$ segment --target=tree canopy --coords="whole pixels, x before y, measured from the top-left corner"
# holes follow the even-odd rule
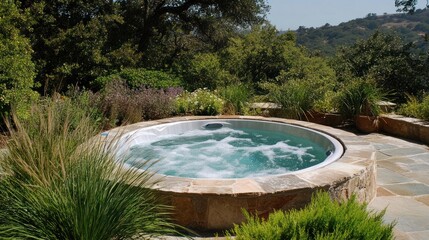
[[[412,13],[415,11],[417,2],[419,2],[416,0],[395,0],[395,5],[398,9],[398,11],[409,12],[407,13]],[[429,1],[427,0],[426,1],[426,5],[429,6]]]
[[[232,32],[245,29],[252,25],[263,21],[268,8],[265,0],[239,0],[235,1],[223,0],[98,0],[85,1],[80,0],[20,0],[20,7],[22,11],[31,13],[31,31],[27,32],[35,52],[34,57],[38,72],[37,80],[47,88],[59,90],[70,84],[86,85],[98,76],[107,74],[128,67],[167,68],[172,65],[175,59],[179,58],[187,52],[193,50],[198,52],[202,49],[218,48],[225,45]]]
[[[0,114],[6,114],[10,113],[11,107],[15,107],[16,113],[21,117],[26,117],[27,109],[33,99],[37,98],[37,93],[31,90],[34,85],[35,67],[31,59],[32,50],[28,39],[22,36],[20,29],[25,21],[25,16],[21,15],[14,3],[14,0],[4,0],[0,2]]]
[[[393,34],[389,34],[377,32],[367,39],[358,41],[353,45],[349,47],[343,47],[337,53],[335,61],[335,67],[340,81],[345,81],[352,77],[362,77],[375,79],[379,86],[391,91],[395,95],[397,100],[405,100],[405,93],[412,94],[417,94],[422,90],[427,88],[427,81],[423,81],[424,76],[423,71],[425,69],[423,61],[413,53],[413,48],[412,44],[404,44],[398,36]]]

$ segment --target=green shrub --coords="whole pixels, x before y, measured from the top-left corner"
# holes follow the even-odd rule
[[[422,119],[427,120],[429,120],[429,95],[425,96],[420,102],[417,97],[409,95],[407,97],[407,103],[403,104],[398,111],[401,114],[408,116]]]
[[[314,104],[314,110],[318,112],[328,113],[329,112],[335,112],[335,100],[338,94],[338,93],[332,90],[327,90],[323,95],[322,93],[322,97],[316,100]]]
[[[216,115],[222,113],[224,101],[218,97],[212,92],[206,89],[198,89],[193,92],[185,92],[180,95],[176,98],[176,106],[177,112],[182,114],[201,115]]]
[[[348,118],[352,118],[358,115],[368,115],[377,116],[381,110],[378,102],[383,99],[385,94],[377,87],[375,82],[371,80],[365,80],[356,78],[349,81],[339,92],[336,101],[336,103],[339,113]]]
[[[186,89],[191,91],[195,90],[199,88],[207,88],[213,90],[221,86],[224,86],[231,82],[235,80],[234,76],[227,71],[223,69],[219,58],[216,54],[210,53],[201,53],[196,55],[184,66],[183,72],[185,84]]]
[[[372,78],[380,87],[396,94],[391,96],[398,102],[403,102],[405,99],[405,93],[409,93],[416,94],[427,87],[422,79],[426,71],[422,68],[423,61],[419,60],[415,55],[413,44],[404,43],[399,35],[393,32],[377,31],[365,39],[358,40],[352,45],[338,49],[337,53],[332,65],[336,70],[338,76],[341,80],[345,80],[351,76],[359,78]]]
[[[427,95],[427,96],[423,98],[421,105],[421,112],[420,112],[421,114],[420,118],[427,120],[429,120],[429,95]]]
[[[173,232],[172,227],[166,220],[168,208],[159,204],[157,196],[149,189],[150,174],[146,172],[138,172],[132,169],[121,169],[121,165],[115,162],[110,151],[116,147],[103,141],[99,138],[91,139],[100,131],[92,123],[92,119],[86,115],[74,116],[75,107],[66,102],[58,101],[54,102],[46,102],[44,106],[33,107],[32,118],[22,122],[15,118],[14,127],[10,127],[10,140],[7,145],[9,154],[1,155],[1,167],[7,174],[0,179],[0,239],[129,239],[137,237],[146,237]]]
[[[292,210],[289,212],[278,211],[270,215],[267,220],[261,219],[245,212],[247,222],[240,225],[236,225],[228,234],[235,235],[237,240],[257,239],[261,240],[292,239],[366,239],[370,240],[381,239],[393,239],[393,230],[394,223],[384,225],[382,219],[385,211],[378,213],[374,213],[366,211],[366,204],[359,204],[354,196],[350,200],[339,203],[331,200],[328,193],[319,192],[313,197],[311,202],[308,206],[301,210]]]
[[[407,98],[407,102],[404,104],[402,104],[398,110],[398,113],[407,116],[419,118],[420,116],[421,108],[421,104],[418,98],[414,96],[410,95],[407,95],[406,98]]]
[[[34,87],[35,70],[35,66],[32,60],[32,52],[30,41],[21,34],[19,28],[19,22],[24,21],[17,7],[15,5],[13,0],[0,1],[0,115],[9,115],[12,108],[19,117],[24,118],[30,117],[29,113],[29,109],[32,103],[38,99],[38,94],[31,89]]]
[[[218,89],[218,92],[221,97],[225,101],[224,110],[230,114],[243,114],[248,111],[248,101],[250,98],[252,94],[250,87],[243,84],[235,84],[225,87],[221,87],[223,88]]]
[[[147,88],[160,88],[177,87],[181,86],[181,79],[173,74],[167,72],[156,70],[150,70],[142,68],[129,68],[125,69],[118,73],[106,76],[99,77],[95,80],[95,84],[98,88],[102,89],[109,83],[116,80],[123,80],[127,83],[129,87],[135,89],[143,86]]]

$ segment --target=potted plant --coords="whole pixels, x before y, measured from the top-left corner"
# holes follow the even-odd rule
[[[378,88],[373,80],[353,79],[342,89],[338,97],[338,110],[344,117],[353,121],[357,129],[366,133],[377,132],[379,129],[379,120],[378,115],[380,114],[381,110],[378,102],[383,99],[385,94]]]

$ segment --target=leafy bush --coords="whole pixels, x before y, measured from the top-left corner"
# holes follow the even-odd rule
[[[220,86],[224,86],[228,83],[232,82],[236,79],[229,72],[223,69],[219,58],[216,54],[208,53],[202,53],[200,54],[196,54],[184,67],[183,72],[186,89],[193,91],[199,88],[207,88],[213,90]]]
[[[278,211],[270,215],[267,220],[261,219],[245,212],[247,222],[241,225],[236,225],[229,235],[235,235],[237,240],[256,239],[264,240],[289,239],[366,239],[370,240],[379,239],[393,239],[393,230],[394,223],[384,225],[382,219],[385,212],[377,213],[367,212],[365,204],[359,204],[354,196],[350,200],[339,203],[332,201],[327,193],[318,192],[313,198],[311,202],[308,206],[301,210],[292,210],[289,212]]]
[[[334,112],[336,111],[335,107],[335,101],[337,97],[338,93],[333,90],[327,90],[320,98],[316,100],[313,107],[315,111],[325,113]]]
[[[143,119],[150,120],[168,117],[174,113],[175,109],[175,97],[182,92],[181,88],[156,89],[143,87],[135,89],[131,89],[122,81],[113,81],[107,85],[103,91],[97,94],[95,101],[98,107],[104,115],[104,120],[107,127],[119,124],[130,123],[141,121]]]
[[[426,87],[423,74],[422,73],[426,72],[422,66],[423,62],[416,58],[412,44],[402,42],[401,38],[397,35],[390,33],[376,32],[365,40],[359,40],[352,46],[339,49],[336,58],[333,63],[334,66],[340,79],[348,78],[349,75],[359,78],[372,78],[376,81],[377,85],[397,94],[395,100],[400,101],[404,101],[406,93],[416,94]]]
[[[351,118],[358,115],[368,115],[377,116],[381,110],[378,102],[384,98],[385,94],[376,85],[372,80],[352,79],[341,89],[337,97],[336,103],[339,111],[342,115],[348,118]]]
[[[242,82],[255,84],[256,88],[258,82],[274,80],[280,74],[281,70],[289,69],[295,60],[304,57],[304,51],[295,45],[296,38],[294,34],[289,32],[281,34],[272,26],[265,25],[263,26],[253,26],[249,33],[242,36],[230,38],[229,43],[223,54],[223,61],[226,68],[233,74],[237,76]]]
[[[421,103],[421,108],[420,115],[419,117],[426,120],[429,120],[429,95],[425,96],[427,97],[424,97]]]
[[[20,32],[19,27],[19,22],[24,21],[13,1],[6,0],[0,2],[0,115],[5,115],[9,114],[12,107],[19,117],[24,118],[30,117],[29,113],[29,109],[33,101],[37,100],[38,94],[31,89],[34,87],[35,70],[35,66],[31,59],[32,55],[32,51],[29,39],[25,38]]]
[[[253,84],[255,91],[259,94],[265,94],[264,90],[259,84],[263,82],[275,83],[279,85],[285,84],[288,80],[302,80],[314,82],[318,82],[322,85],[326,85],[325,81],[329,83],[335,78],[335,73],[334,69],[330,67],[325,59],[312,55],[305,49],[296,45],[296,37],[294,33],[289,32],[281,34],[274,27],[267,25],[255,26],[246,34],[241,37],[235,37],[230,39],[228,47],[224,51],[222,55],[222,63],[229,72],[237,77],[241,82]]]
[[[224,99],[225,103],[224,107],[224,111],[230,114],[243,114],[248,111],[248,101],[252,94],[250,87],[243,84],[232,84],[234,85],[229,85],[229,86],[218,89],[218,92],[222,99]]]
[[[410,95],[407,95],[407,101],[406,103],[401,105],[402,106],[398,109],[398,113],[407,116],[414,117],[418,118],[420,116],[421,108],[421,104],[418,98],[414,96]]]
[[[201,115],[216,115],[222,113],[224,101],[218,97],[212,92],[206,89],[198,89],[193,92],[185,92],[178,96],[176,100],[176,104],[177,112],[182,114]]]
[[[129,68],[121,71],[121,72],[107,76],[99,77],[95,80],[95,84],[99,89],[104,88],[109,83],[116,80],[124,80],[127,84],[127,85],[133,89],[139,88],[143,86],[147,88],[160,88],[177,87],[181,86],[181,79],[173,74],[162,71],[156,70],[150,70],[142,68]]]
[[[408,116],[422,119],[427,120],[429,120],[429,95],[425,96],[422,100],[423,101],[419,101],[419,99],[413,96],[409,95],[407,96],[408,100],[407,103],[403,104],[400,108],[398,112],[401,114]]]
[[[68,102],[48,102],[43,106],[35,106],[32,113],[34,117],[22,122],[15,118],[14,128],[10,127],[10,140],[8,144],[8,154],[1,155],[0,163],[7,174],[0,179],[0,239],[129,239],[135,237],[146,237],[173,232],[171,224],[165,218],[169,208],[159,204],[157,196],[149,189],[150,174],[130,169],[121,169],[121,165],[114,160],[110,151],[115,148],[114,144],[105,143],[99,138],[93,138],[99,131],[92,123],[92,119],[86,115],[74,116],[75,107]]]

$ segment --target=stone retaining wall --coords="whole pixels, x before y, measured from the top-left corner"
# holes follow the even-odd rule
[[[422,142],[429,145],[429,122],[419,119],[413,118],[397,115],[390,114],[388,115],[380,115],[379,120],[380,131],[396,136],[416,140]]]

